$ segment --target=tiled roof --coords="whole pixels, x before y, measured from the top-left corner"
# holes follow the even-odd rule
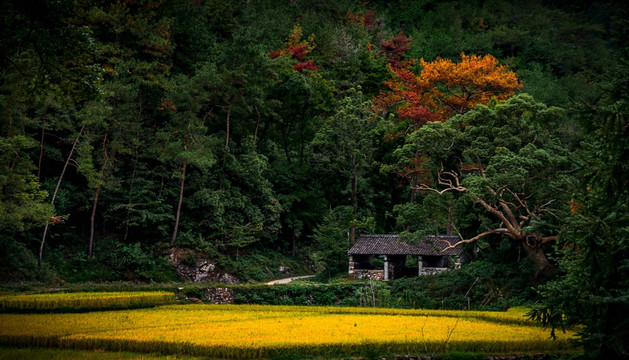
[[[377,234],[379,235],[362,235],[356,242],[348,252],[349,255],[420,255],[424,256],[431,255],[459,255],[462,251],[462,247],[458,246],[447,250],[442,253],[441,251],[447,247],[456,243],[460,239],[456,236],[446,235],[440,235],[437,237],[433,235],[425,236],[420,242],[411,244],[399,240],[397,235]]]

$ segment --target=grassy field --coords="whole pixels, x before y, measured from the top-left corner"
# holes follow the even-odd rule
[[[165,354],[210,356],[216,358],[264,358],[297,354],[329,357],[340,356],[364,356],[368,354],[431,354],[459,351],[479,352],[497,354],[517,354],[533,352],[574,352],[568,340],[573,333],[560,334],[557,340],[550,340],[548,332],[525,319],[525,309],[514,309],[508,312],[477,312],[356,308],[234,305],[168,305],[147,309],[56,314],[0,314],[0,343],[4,345],[30,347],[34,346],[89,350],[126,351],[143,353],[158,352]]]

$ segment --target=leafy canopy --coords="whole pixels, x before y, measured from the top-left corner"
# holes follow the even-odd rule
[[[414,70],[415,61],[406,61],[400,67],[388,66],[394,77],[385,83],[389,87],[389,91],[383,92],[376,98],[376,105],[381,110],[394,109],[401,120],[410,121],[415,127],[433,121],[444,121],[456,114],[463,114],[480,104],[487,104],[494,97],[499,100],[506,100],[522,87],[515,74],[507,69],[506,65],[500,65],[495,57],[488,55],[481,56],[477,55],[467,56],[461,53],[461,61],[457,64],[448,59],[438,59],[433,62],[427,62],[420,58],[420,65],[422,69],[418,76]]]

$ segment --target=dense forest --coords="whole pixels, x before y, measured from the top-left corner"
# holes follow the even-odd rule
[[[0,24],[0,272],[4,281],[167,281],[177,279],[166,258],[176,249],[208,258],[242,281],[274,278],[278,264],[290,264],[294,272],[324,271],[328,278],[347,270],[347,249],[360,233],[395,233],[410,241],[426,234],[458,234],[471,260],[508,268],[537,289],[539,320],[559,328],[565,321],[585,324],[586,347],[593,354],[628,354],[629,324],[623,315],[629,310],[629,200],[627,10],[614,1],[401,1],[129,0],[11,0],[4,3]]]

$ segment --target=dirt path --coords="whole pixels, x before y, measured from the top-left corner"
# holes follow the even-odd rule
[[[307,275],[303,276],[291,277],[288,278],[280,279],[272,281],[266,283],[267,285],[284,284],[292,282],[294,280],[299,279],[310,278],[316,276],[314,275]]]

